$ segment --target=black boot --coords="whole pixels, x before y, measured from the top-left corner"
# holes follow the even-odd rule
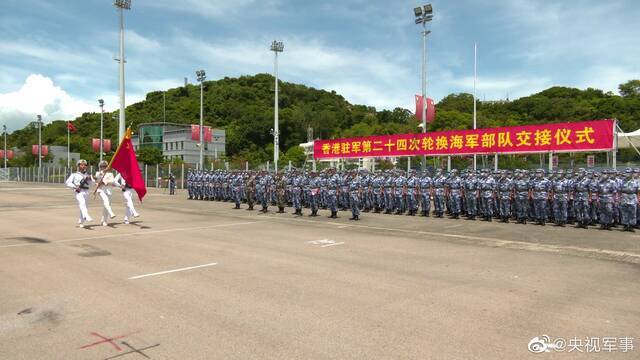
[[[279,209],[278,213],[284,213],[285,212],[284,209],[286,208],[282,207],[279,207]]]

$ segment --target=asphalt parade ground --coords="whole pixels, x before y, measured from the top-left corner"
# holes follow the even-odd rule
[[[640,233],[441,219],[363,213],[359,222],[349,221],[350,213],[339,212],[340,219],[328,219],[328,211],[320,210],[320,217],[294,217],[289,207],[286,214],[262,213],[232,209],[232,203],[187,200],[183,191],[172,197],[161,190],[151,189],[143,204],[135,203],[141,216],[129,225],[122,224],[123,202],[119,191],[114,191],[113,203],[117,218],[107,228],[97,225],[101,211],[99,200],[91,199],[89,209],[95,225],[76,228],[78,212],[72,193],[61,185],[0,182],[0,359],[529,359],[640,359]],[[528,349],[531,339],[545,335],[552,339],[599,339],[598,351],[583,346],[535,354]]]

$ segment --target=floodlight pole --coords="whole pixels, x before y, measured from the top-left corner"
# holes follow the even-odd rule
[[[427,132],[426,114],[427,112],[426,86],[426,40],[428,33],[426,29],[426,21],[422,21],[423,29],[422,33],[423,41],[422,66],[422,129],[423,133]],[[421,162],[421,170],[424,171],[426,170],[426,155],[423,155]]]
[[[274,53],[274,66],[275,88],[274,113],[274,129],[273,133],[274,139],[274,173],[277,173],[278,169],[279,151],[279,106],[278,97],[279,93],[278,82],[278,52],[283,52],[284,46],[282,42],[278,42],[274,40],[271,46],[271,49]]]
[[[119,68],[119,83],[120,101],[119,124],[119,143],[124,138],[125,132],[126,117],[125,110],[125,70],[124,39],[124,10],[130,10],[131,4],[131,0],[114,0],[114,5],[118,8],[120,19],[120,28],[119,45],[120,49]]]
[[[473,130],[477,129],[477,119],[476,110],[477,112],[476,105],[477,100],[476,96],[477,76],[477,43],[474,43],[474,83],[473,98],[474,102],[473,107]],[[475,153],[473,156],[473,171],[477,170],[477,156]]]
[[[199,169],[203,171],[204,161],[204,130],[203,125],[204,127],[203,120],[203,83],[206,78],[205,70],[200,70],[196,71],[197,79],[200,83],[201,87],[200,98],[200,121],[199,136],[200,142],[199,165]]]
[[[102,162],[103,160],[103,141],[104,143],[103,136],[103,131],[104,111],[104,102],[101,98],[98,101],[101,109],[100,126],[100,143],[99,150],[100,152],[99,157],[99,161]]]
[[[7,166],[7,129],[6,125],[3,125],[4,144],[4,157],[3,155],[4,162],[4,168],[6,172]]]
[[[38,133],[38,181],[40,181],[41,174],[41,170],[42,162],[41,164],[42,156],[42,142],[41,135],[42,119],[41,115],[37,115]]]
[[[426,86],[426,70],[427,72],[426,63],[426,40],[427,36],[431,31],[426,31],[426,23],[432,20],[433,16],[432,4],[427,4],[420,7],[414,8],[415,22],[417,24],[422,24],[423,29],[422,30],[423,49],[422,54],[422,116],[422,132],[427,133],[427,121],[426,117],[427,111]],[[422,171],[426,171],[426,155],[422,155],[421,167]]]

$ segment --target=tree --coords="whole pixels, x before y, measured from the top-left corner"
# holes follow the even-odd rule
[[[287,150],[285,154],[282,158],[283,165],[288,164],[289,161],[291,161],[293,166],[298,167],[302,166],[306,160],[306,156],[303,148],[299,146],[293,146]]]
[[[147,165],[155,165],[159,164],[163,162],[163,157],[162,152],[160,149],[153,147],[142,147],[137,153],[138,162],[139,161]]]
[[[640,95],[640,80],[631,80],[627,82],[619,85],[619,91],[622,97],[636,97]]]

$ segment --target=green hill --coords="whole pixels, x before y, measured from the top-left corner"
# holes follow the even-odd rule
[[[413,132],[418,131],[411,110],[399,108],[379,111],[372,107],[351,104],[334,91],[320,90],[297,84],[282,82],[280,86],[280,115],[281,151],[284,152],[307,140],[307,127],[313,127],[315,138],[325,138]],[[585,90],[562,87],[554,87],[533,95],[507,102],[478,102],[478,127],[485,127],[607,118],[617,118],[625,131],[640,129],[640,81],[633,80],[620,86],[620,95],[589,88]],[[227,155],[230,160],[248,160],[253,164],[265,162],[272,157],[273,139],[269,131],[273,126],[273,77],[267,73],[205,82],[204,103],[204,124],[225,129],[227,133]],[[429,131],[472,128],[473,95],[463,93],[449,95],[437,103],[437,120],[429,126]],[[166,121],[187,124],[199,123],[200,85],[188,85],[166,91]],[[98,155],[90,152],[90,139],[99,136],[100,113],[86,113],[73,121],[79,132],[72,135],[71,150],[94,162]],[[137,124],[163,120],[163,92],[157,91],[148,93],[145,100],[127,107],[126,112],[127,122],[135,131]],[[9,144],[29,151],[25,156],[11,161],[14,166],[32,164],[29,145],[36,143],[36,131],[32,124],[9,135]],[[43,127],[43,144],[66,145],[66,120],[58,120]],[[105,113],[105,138],[117,139],[117,121],[112,119],[116,113]]]

